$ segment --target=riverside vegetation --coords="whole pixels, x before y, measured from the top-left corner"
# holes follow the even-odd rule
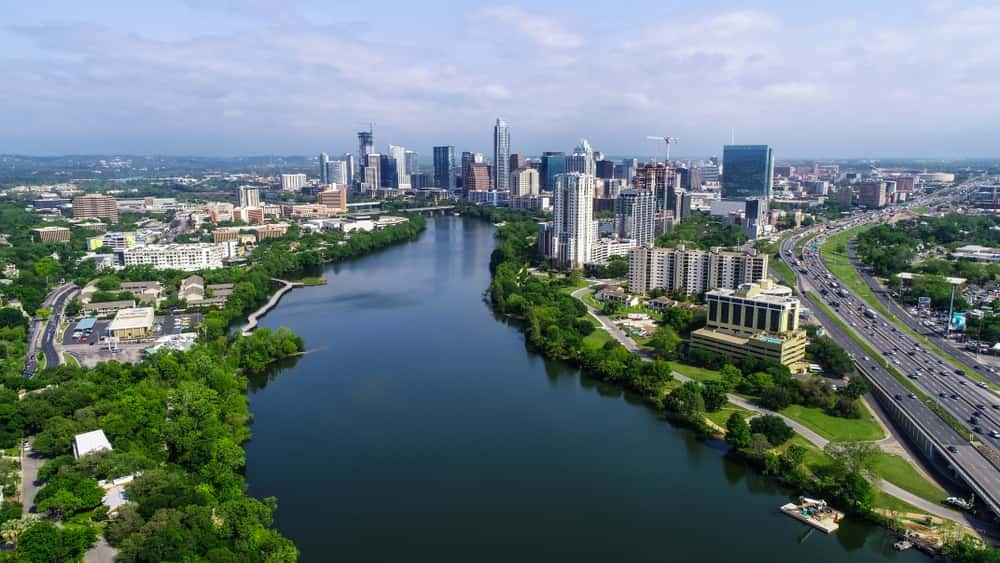
[[[902,524],[878,511],[879,496],[872,484],[879,476],[876,469],[882,454],[874,443],[859,441],[833,441],[822,451],[798,437],[779,416],[765,415],[746,421],[746,411],[733,412],[725,421],[724,429],[709,423],[710,415],[722,411],[728,403],[727,393],[740,392],[766,408],[779,411],[794,405],[819,410],[817,415],[854,420],[867,415],[858,399],[868,391],[868,385],[861,377],[851,377],[848,384],[837,392],[819,378],[802,381],[792,377],[787,367],[748,357],[734,364],[724,357],[702,350],[686,350],[678,335],[690,331],[666,323],[657,330],[669,336],[650,343],[657,360],[643,361],[611,338],[593,338],[597,329],[583,304],[569,294],[585,284],[577,272],[561,276],[542,276],[528,271],[536,258],[536,225],[507,211],[479,211],[481,218],[510,221],[496,229],[498,243],[489,263],[493,278],[487,293],[496,311],[521,320],[528,344],[549,357],[577,364],[586,374],[597,379],[618,384],[643,396],[654,407],[706,436],[724,434],[733,454],[797,490],[822,494],[846,510],[897,530]],[[853,373],[853,366],[844,352],[829,338],[818,337],[810,344],[808,354],[831,373],[843,376]],[[956,537],[946,550],[957,560],[975,562],[995,561],[1000,552],[983,550],[977,540]],[[680,384],[674,379],[669,359],[681,358],[710,375]],[[693,374],[698,368],[683,370]]]
[[[424,218],[414,215],[409,222],[371,233],[298,235],[265,242],[255,249],[248,267],[205,272],[206,282],[236,284],[225,308],[206,313],[199,344],[188,352],[160,352],[134,365],[107,362],[90,369],[65,365],[41,370],[31,380],[19,376],[27,319],[15,308],[0,309],[4,377],[0,395],[0,447],[15,447],[20,437],[34,435],[33,450],[47,458],[38,475],[43,484],[34,501],[45,520],[34,514],[21,518],[21,504],[7,501],[0,510],[0,535],[17,548],[0,552],[0,561],[77,561],[101,531],[118,551],[118,561],[296,561],[299,554],[294,544],[273,528],[274,498],[259,500],[246,496],[243,443],[250,439],[250,416],[246,392],[248,380],[279,359],[300,354],[304,348],[303,340],[286,329],[259,329],[246,338],[227,329],[268,298],[273,288],[271,278],[317,272],[323,263],[347,260],[417,236],[425,226]],[[46,290],[39,269],[49,278],[77,275],[82,283],[96,275],[71,261],[64,263],[43,255],[53,243],[37,244],[39,252],[22,252],[30,261],[19,265],[37,273],[26,278],[29,288],[41,283],[42,290],[26,293],[15,284],[14,293],[37,303]],[[127,488],[130,502],[110,519],[97,480],[116,478],[133,473],[140,474]],[[102,277],[102,291],[113,292],[123,280],[177,282],[186,274],[139,267]],[[115,448],[74,460],[71,450],[73,435],[101,427]],[[17,488],[5,486],[7,498],[14,496]],[[29,392],[18,401],[18,390]]]

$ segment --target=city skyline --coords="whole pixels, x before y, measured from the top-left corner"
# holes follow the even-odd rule
[[[0,66],[7,77],[0,119],[19,134],[0,141],[0,152],[23,154],[92,154],[99,153],[213,155],[341,153],[355,146],[353,136],[373,120],[381,147],[390,142],[429,155],[434,144],[489,152],[491,123],[501,114],[517,132],[516,151],[531,154],[572,147],[573,140],[587,136],[605,154],[661,156],[663,147],[645,137],[665,134],[683,139],[673,150],[674,157],[717,154],[735,129],[737,144],[769,144],[784,157],[994,157],[1000,136],[990,125],[1000,118],[999,83],[990,70],[1000,65],[1000,46],[993,31],[1000,23],[1000,9],[985,2],[888,2],[872,7],[855,0],[821,9],[784,2],[717,3],[710,8],[670,3],[641,2],[609,19],[595,16],[598,6],[557,1],[542,6],[516,1],[494,6],[460,8],[435,0],[416,7],[392,0],[376,19],[361,3],[344,3],[335,10],[317,2],[188,2],[159,6],[153,19],[141,7],[113,1],[83,6],[61,0],[9,5],[0,35]],[[440,33],[411,33],[420,28],[439,29]]]

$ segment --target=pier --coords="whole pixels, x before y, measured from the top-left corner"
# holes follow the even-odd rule
[[[282,279],[272,278],[272,282],[283,284],[282,287],[276,291],[266,303],[248,316],[248,322],[241,330],[242,336],[248,336],[257,326],[259,319],[278,303],[283,295],[295,287],[302,287],[304,284],[297,282],[290,282]]]

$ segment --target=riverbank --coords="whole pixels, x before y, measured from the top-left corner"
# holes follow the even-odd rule
[[[281,284],[282,287],[274,293],[266,303],[248,316],[248,321],[241,330],[242,336],[248,336],[256,327],[258,323],[258,319],[264,315],[277,304],[281,297],[286,293],[296,287],[302,287],[306,284],[299,282],[291,282],[279,279],[274,279],[271,281]],[[319,285],[314,283],[313,285]]]

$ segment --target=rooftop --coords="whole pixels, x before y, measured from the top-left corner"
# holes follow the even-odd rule
[[[154,318],[154,309],[150,307],[142,307],[140,308],[129,308],[118,311],[115,317],[108,326],[108,331],[125,330],[135,328],[139,328],[152,326]]]
[[[74,438],[73,448],[74,454],[77,458],[93,453],[106,450],[109,451],[113,449],[102,428],[92,431],[76,435]]]

